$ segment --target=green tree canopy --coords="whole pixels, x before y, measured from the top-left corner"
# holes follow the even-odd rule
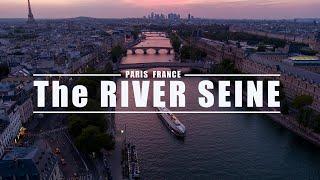
[[[140,32],[139,29],[135,28],[131,33],[133,37],[134,40],[137,40],[139,37]]]
[[[108,150],[112,149],[114,147],[114,143],[112,137],[104,133],[102,133],[100,132],[98,127],[90,125],[84,129],[82,131],[81,135],[76,138],[76,145],[83,151],[89,153],[95,152],[99,152],[102,148],[106,148]]]
[[[125,50],[122,46],[118,45],[114,47],[113,47],[111,51],[111,57],[113,62],[117,62],[121,57],[123,55],[127,52]]]
[[[7,76],[10,72],[9,67],[8,68],[7,64],[3,64],[5,63],[1,64],[0,65],[0,79],[2,79],[2,78]]]
[[[112,62],[108,62],[105,66],[103,72],[104,73],[109,74],[113,73],[113,66]]]
[[[105,131],[107,126],[107,122],[104,115],[102,114],[85,114],[77,115],[73,114],[75,115],[69,116],[69,124],[68,124],[70,132],[73,136],[74,137],[78,136],[79,134],[79,130],[81,133],[81,129],[85,128],[91,125],[99,127],[99,129],[102,133],[103,132]],[[102,110],[98,102],[94,99],[89,98],[88,101],[87,105],[85,107],[80,109],[80,110],[87,111],[93,111]],[[76,110],[76,108],[71,109],[74,110]]]
[[[301,48],[300,52],[305,55],[311,56],[315,56],[318,52],[318,51],[313,50],[309,48]]]
[[[229,59],[225,59],[221,61],[222,62],[218,64],[213,66],[214,69],[213,70],[214,73],[221,74],[236,73],[239,71],[236,68],[234,63]]]
[[[265,52],[266,50],[266,46],[262,44],[260,44],[257,49],[258,52]]]
[[[88,90],[88,95],[90,98],[94,98],[97,97],[98,90],[99,86],[99,83],[98,82],[93,80],[86,77],[82,77],[78,80],[77,84],[80,85],[81,85],[85,86]]]
[[[319,133],[320,131],[320,116],[318,113],[318,115],[314,117],[314,118],[315,128],[314,126],[315,131]]]
[[[179,38],[178,39],[177,35],[173,34],[171,34],[170,38],[172,46],[175,52],[178,52],[176,53],[180,52],[181,42]]]
[[[294,108],[299,109],[304,108],[304,107],[312,104],[313,103],[313,99],[312,96],[306,95],[300,95],[302,96],[298,96],[293,100],[292,104]]]
[[[78,148],[82,151],[87,153],[98,152],[102,148],[111,149],[114,145],[114,138],[106,133],[107,127],[107,122],[106,118],[104,114],[82,114],[80,115],[74,114],[69,116],[69,120],[68,125],[70,134],[75,138],[75,143]],[[85,77],[81,77],[77,82],[77,84],[86,86],[88,90],[88,94],[89,98],[86,106],[78,110],[76,107],[70,107],[71,110],[75,110],[92,111],[103,110],[100,106],[100,100],[98,91],[100,91],[100,81],[106,79],[103,77],[99,78]],[[104,70],[100,72],[92,68],[87,70],[88,73],[104,73],[103,71],[108,73],[113,71],[112,64],[111,62],[106,65]]]
[[[180,55],[181,53],[181,58],[184,59],[191,59],[191,50],[189,46],[184,46],[181,48]]]
[[[74,115],[69,116],[68,121],[69,119],[68,123],[69,131],[72,136],[75,137],[80,135],[82,131],[82,129],[86,127],[88,123],[86,120],[86,119],[83,118],[78,115],[72,114]]]

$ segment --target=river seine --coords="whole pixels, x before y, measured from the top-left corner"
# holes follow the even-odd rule
[[[122,129],[126,126],[127,136],[127,140],[135,144],[138,151],[140,162],[142,175],[142,179],[154,180],[163,179],[279,179],[320,179],[320,150],[316,147],[283,128],[264,115],[254,114],[176,114],[180,121],[185,125],[187,132],[184,140],[177,139],[163,124],[156,114],[116,114],[116,125],[117,129]],[[144,55],[142,51],[134,55],[129,55],[122,60],[122,63],[160,62],[173,61],[175,56],[163,52],[159,55],[152,54],[148,55]],[[197,101],[197,97],[199,96],[196,84],[203,79],[199,78],[182,78],[186,85],[186,102],[188,102],[186,110],[196,110],[200,108]],[[170,46],[169,40],[162,37],[148,37],[145,41],[137,46],[157,46],[159,45]],[[134,102],[132,92],[129,92],[129,108]],[[152,111],[156,110],[151,107],[142,109]],[[143,110],[138,108],[129,110]],[[152,103],[152,97],[148,98]],[[178,110],[173,108],[170,110]],[[168,103],[168,96],[166,100]]]

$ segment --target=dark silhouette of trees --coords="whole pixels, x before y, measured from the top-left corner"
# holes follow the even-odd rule
[[[113,47],[111,51],[111,57],[113,62],[118,62],[123,55],[125,55],[126,51],[122,46],[118,45],[114,47]]]
[[[214,69],[210,70],[214,73],[219,74],[228,74],[230,73],[231,74],[240,72],[236,69],[234,62],[228,59],[225,59],[221,61],[222,62],[218,64],[213,66]]]
[[[200,50],[200,49],[193,46],[182,46],[181,50],[180,51],[180,56],[182,60],[194,60],[192,61],[198,60],[202,60],[207,57],[207,53],[204,51]]]
[[[292,106],[298,110],[297,118],[297,122],[298,120],[299,124],[303,124],[304,126],[308,126],[310,123],[312,119],[311,119],[313,111],[308,106],[312,104],[313,103],[313,99],[312,96],[306,95],[300,95],[302,96],[298,96],[293,100],[292,105]]]
[[[314,122],[314,130],[318,133],[320,133],[320,115],[319,113],[316,117],[315,115]]]
[[[99,132],[99,128],[95,126],[90,125],[83,129],[80,135],[76,137],[75,143],[77,147],[81,150],[85,152],[91,153],[92,152],[99,152],[101,148],[104,148],[108,150],[112,149],[114,145],[114,142],[112,141],[112,137],[107,134],[104,133],[100,131]]]
[[[171,43],[173,48],[176,53],[180,53],[181,42],[177,35],[173,34],[171,34],[170,37]]]
[[[7,76],[10,72],[9,67],[8,68],[7,64],[3,64],[5,63],[1,64],[0,65],[0,79],[1,79]]]
[[[106,133],[108,125],[106,118],[104,114],[83,114],[79,115],[74,113],[73,115],[69,116],[69,120],[68,125],[70,133],[75,140],[76,146],[82,151],[86,153],[99,152],[103,148],[109,150],[113,148],[115,143],[113,137]],[[83,108],[77,110],[89,111],[93,111],[102,110],[100,106],[100,93],[98,93],[100,90],[100,80],[110,80],[109,77],[81,77],[77,82],[77,84],[87,86],[89,99],[87,105]],[[113,73],[113,67],[110,61],[101,72],[93,69],[88,69],[86,73],[92,73],[96,74],[103,73]],[[78,108],[72,107],[71,110],[74,110]]]
[[[214,31],[210,31],[205,33],[204,36],[207,38],[220,41],[226,41],[230,40],[239,41],[245,41],[250,45],[258,45],[259,43],[266,44],[274,45],[276,48],[281,47],[285,47],[286,43],[286,41],[280,39],[270,38],[263,36],[253,35],[248,33],[242,32],[231,32],[227,30],[218,30]]]
[[[300,95],[302,96],[298,96],[293,100],[292,104],[294,108],[299,109],[300,109],[312,104],[313,103],[313,99],[312,96],[306,95]]]

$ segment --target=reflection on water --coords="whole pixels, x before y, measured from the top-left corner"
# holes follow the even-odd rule
[[[122,129],[126,125],[128,139],[134,143],[137,147],[141,163],[143,179],[261,179],[318,179],[320,176],[320,154],[317,148],[284,129],[263,115],[231,114],[178,114],[176,115],[186,127],[187,131],[186,138],[182,141],[173,136],[162,123],[156,114],[116,114],[116,121],[117,128]],[[203,79],[197,78],[182,78],[186,86],[186,96],[187,108],[183,110],[196,110],[200,108],[198,104],[197,97],[199,96],[196,84]],[[124,59],[123,63],[140,62],[148,62],[165,61],[171,57],[165,54],[160,55],[130,55]],[[137,108],[133,108],[134,102],[132,91],[129,92],[129,110],[142,110]],[[152,104],[152,96],[149,95],[149,107],[142,109],[153,111]],[[163,98],[168,102],[168,97]],[[174,111],[179,109],[170,108]]]

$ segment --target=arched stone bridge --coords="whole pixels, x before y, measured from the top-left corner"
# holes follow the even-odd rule
[[[158,35],[160,37],[168,37],[168,34],[163,32],[152,32],[146,31],[148,32],[143,32],[142,34],[147,36],[150,35]]]
[[[132,48],[128,48],[127,51],[131,51],[133,53],[131,54],[136,54],[136,50],[141,50],[145,53],[143,54],[147,54],[147,52],[150,48],[151,49],[155,50],[156,54],[159,54],[159,51],[162,50],[166,50],[167,52],[167,54],[171,54],[171,51],[174,49],[171,47],[130,47]]]
[[[195,69],[206,72],[210,67],[211,65],[204,63],[196,63],[198,62],[193,63],[189,63],[171,62],[156,62],[152,63],[144,63],[126,64],[119,64],[117,68],[115,69],[121,70],[136,69],[145,70],[155,68],[168,68],[172,69],[189,68]]]

